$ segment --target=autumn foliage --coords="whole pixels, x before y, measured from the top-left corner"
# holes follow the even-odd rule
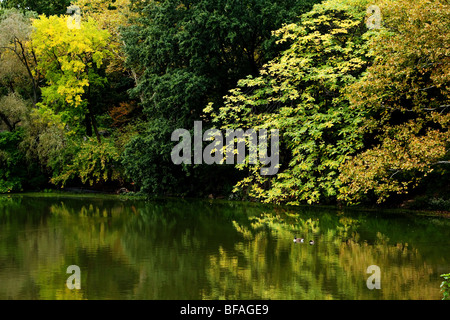
[[[8,0],[0,6],[0,192],[20,191],[31,181],[43,181],[57,186],[78,185],[101,185],[112,181],[118,187],[131,182],[145,194],[207,196],[212,194],[279,204],[334,204],[383,203],[418,193],[433,185],[448,199],[450,153],[450,4],[444,0],[297,0],[293,1],[275,0],[201,0],[133,1],[79,0],[72,2],[82,14],[80,28],[70,28],[67,23],[71,16],[61,11],[69,2],[54,0],[49,8],[26,0],[27,8],[17,7],[18,1]],[[235,166],[175,165],[171,160],[171,133],[180,127],[191,131],[194,121],[204,120],[204,129],[278,129],[280,133],[280,167],[276,176],[260,176],[260,164],[240,164]],[[375,13],[368,8],[377,8],[380,15],[377,24],[369,24]]]

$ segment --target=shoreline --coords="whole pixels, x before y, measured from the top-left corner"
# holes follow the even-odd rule
[[[52,190],[47,192],[40,191],[34,192],[24,192],[0,194],[0,198],[5,197],[26,197],[53,198],[57,197],[70,198],[79,198],[102,199],[125,201],[159,201],[163,200],[186,201],[199,201],[219,203],[233,203],[247,205],[252,205],[266,207],[273,209],[295,210],[303,208],[320,209],[327,209],[348,212],[353,212],[357,211],[371,213],[394,214],[411,214],[417,216],[434,217],[450,219],[450,211],[442,210],[422,209],[418,209],[390,206],[378,206],[380,207],[357,205],[352,206],[332,205],[322,205],[318,204],[310,205],[292,205],[282,204],[264,203],[255,201],[243,200],[229,200],[225,198],[214,198],[188,197],[164,196],[149,196],[137,195],[132,192],[122,194],[107,192],[89,190],[69,191]]]

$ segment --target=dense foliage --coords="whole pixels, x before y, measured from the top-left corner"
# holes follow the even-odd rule
[[[237,197],[275,203],[379,203],[416,193],[430,192],[443,203],[449,202],[450,126],[450,5],[445,0],[381,0],[373,2],[366,0],[251,0],[247,1],[177,0],[153,1],[115,0],[42,1],[6,0],[0,3],[0,193],[36,188],[82,186],[103,189],[125,187],[151,194]],[[278,129],[280,133],[280,167],[276,176],[260,176],[261,164],[215,165],[176,165],[171,161],[172,133],[177,129],[194,130],[194,121],[203,120],[203,129]],[[367,23],[374,13],[367,8],[374,4],[381,10],[380,28],[369,28]],[[69,24],[75,16],[80,22],[79,28]],[[81,11],[67,10],[69,5],[76,5]]]
[[[19,9],[23,11],[33,11],[39,14],[53,15],[58,14],[63,14],[67,12],[67,8],[70,4],[71,0],[2,0],[2,6],[6,8],[14,8]]]
[[[434,181],[450,178],[448,174],[450,138],[450,6],[448,2],[432,1],[415,1],[413,5],[410,1],[385,1],[380,4],[386,26],[380,30],[372,40],[370,44],[374,61],[365,74],[358,81],[348,88],[348,96],[353,109],[365,112],[365,120],[361,130],[367,138],[364,150],[343,166],[341,180],[347,185],[342,190],[342,199],[357,201],[369,194],[374,194],[379,202],[385,200],[389,195],[407,193],[419,185],[426,176],[432,174]]]
[[[133,96],[141,101],[147,129],[129,143],[126,149],[124,164],[131,177],[140,184],[146,192],[196,193],[201,192],[207,193],[217,191],[218,184],[228,184],[232,182],[234,173],[223,168],[201,166],[181,168],[172,164],[170,156],[173,145],[170,138],[173,131],[179,128],[193,129],[194,121],[200,119],[204,105],[209,102],[221,103],[223,95],[230,89],[234,87],[239,79],[249,74],[256,74],[259,68],[277,52],[271,31],[280,27],[284,23],[294,20],[298,14],[310,8],[315,1],[254,0],[248,1],[168,0],[160,3],[150,1],[144,5],[137,3],[138,8],[142,13],[133,25],[125,29],[123,34],[126,45],[125,50],[129,58],[128,62],[139,74],[138,84],[133,90]]]
[[[441,277],[443,278],[443,282],[441,284],[441,291],[443,295],[443,300],[449,300],[450,296],[450,274],[442,274]]]
[[[254,166],[249,167],[251,174],[238,184],[235,191],[245,192],[252,197],[271,202],[287,202],[295,205],[304,200],[310,203],[340,200],[350,204],[370,199],[382,202],[392,194],[408,193],[433,171],[438,171],[440,176],[434,176],[435,180],[448,181],[449,119],[449,5],[439,2],[384,1],[379,3],[383,16],[383,28],[369,31],[365,29],[364,10],[370,3],[366,1],[328,1],[302,16],[302,23],[288,25],[277,31],[281,42],[290,41],[291,47],[263,68],[259,77],[241,80],[237,89],[230,91],[224,106],[217,114],[209,108],[205,109],[221,127],[250,127],[254,126],[279,128],[282,132],[284,148],[282,172],[275,177],[260,177]]]
[[[231,91],[217,114],[212,110],[214,121],[220,123],[224,127],[268,127],[280,130],[282,136],[281,173],[274,177],[262,177],[254,167],[250,170],[251,174],[237,185],[239,190],[247,189],[250,196],[270,202],[287,202],[295,205],[304,200],[311,204],[337,195],[340,183],[338,179],[340,165],[352,154],[362,147],[362,138],[357,129],[362,123],[361,111],[350,108],[348,100],[344,98],[343,91],[346,85],[353,83],[366,67],[369,61],[368,50],[362,35],[366,31],[363,19],[366,2],[344,4],[335,2],[317,6],[311,11],[302,16],[302,24],[290,24],[277,31],[281,43],[290,42],[290,47],[263,68],[259,77],[249,77],[239,82],[239,87]],[[212,111],[210,107],[205,111]]]

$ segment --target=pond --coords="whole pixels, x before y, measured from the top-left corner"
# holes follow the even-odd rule
[[[442,299],[440,274],[450,272],[450,220],[436,217],[376,211],[341,210],[336,208],[302,207],[280,207],[238,202],[165,199],[150,201],[124,200],[111,196],[93,196],[30,194],[26,195],[0,196],[0,299],[156,299],[160,300],[241,299],[309,300],[316,299]],[[73,273],[67,273],[67,268],[72,265],[79,266],[79,289],[69,289],[66,282]],[[368,287],[368,279],[378,275],[380,289]],[[377,266],[380,273],[367,273],[368,266]],[[294,236],[305,238],[305,243],[293,243]]]

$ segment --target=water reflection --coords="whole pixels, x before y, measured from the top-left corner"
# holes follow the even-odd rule
[[[332,209],[271,207],[258,205],[227,202],[164,200],[150,202],[122,201],[113,198],[17,196],[0,198],[0,299],[346,299],[441,299],[439,274],[449,272],[450,224],[448,220],[357,212],[343,212]],[[77,264],[81,269],[81,290],[69,290],[66,286],[66,267]],[[370,264],[381,267],[381,290],[369,290],[365,284],[369,275],[365,271]],[[293,243],[294,236],[315,240],[315,245]]]

